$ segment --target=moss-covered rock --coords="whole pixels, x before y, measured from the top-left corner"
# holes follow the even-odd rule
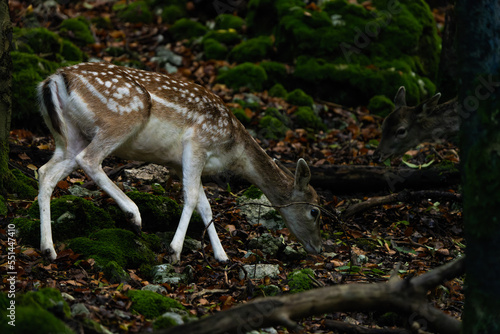
[[[286,135],[286,133],[289,129],[282,121],[275,117],[270,115],[266,115],[260,119],[259,124],[260,129],[259,134],[268,139],[279,140],[283,139]]]
[[[128,282],[130,280],[130,276],[117,262],[113,261],[109,261],[106,265],[104,265],[103,271],[105,276],[111,284],[115,284],[124,282]]]
[[[242,64],[238,65],[231,69],[224,71],[219,71],[218,81],[225,84],[229,87],[235,89],[242,87],[247,87],[252,90],[257,91],[262,91],[263,86],[267,79],[267,75],[264,69],[261,67],[252,63],[247,62]]]
[[[313,280],[308,276],[314,277],[314,271],[308,268],[300,269],[294,271],[287,276],[288,282],[290,289],[290,293],[297,293],[315,288]]]
[[[0,322],[0,332],[4,333],[21,334],[31,333],[44,334],[51,334],[55,333],[62,334],[74,334],[74,332],[65,325],[65,323],[50,312],[42,308],[35,306],[17,306],[15,313],[15,326],[8,325],[8,318],[2,317],[3,318]]]
[[[289,77],[286,66],[282,63],[271,61],[264,61],[259,64],[266,72],[268,79],[265,84],[266,87],[271,87],[276,84],[280,83],[285,84],[289,81]]]
[[[63,21],[59,27],[59,33],[64,37],[73,40],[77,44],[82,46],[94,43],[94,38],[90,29],[88,23],[85,18],[82,17],[78,18],[70,18]]]
[[[274,35],[277,59],[290,63],[296,61],[295,85],[316,96],[348,105],[366,104],[373,95],[383,95],[390,96],[403,82],[412,86],[411,103],[416,104],[423,99],[434,94],[435,88],[432,82],[436,77],[440,47],[440,43],[432,13],[424,0],[401,0],[396,4],[387,0],[374,0],[370,8],[345,0],[325,1],[320,11],[307,7],[302,0],[251,0],[248,5],[247,23],[250,31],[256,34]]]
[[[384,117],[385,117],[390,113],[391,113],[394,108],[394,104],[390,99],[383,95],[376,95],[370,99],[369,103],[367,107],[370,112],[377,115]]]
[[[296,125],[301,128],[309,128],[317,130],[326,130],[326,126],[321,119],[321,118],[316,115],[312,109],[313,108],[303,106],[298,108],[293,114],[293,118]]]
[[[233,29],[237,31],[241,32],[245,24],[245,20],[238,16],[233,15],[229,14],[221,14],[216,17],[215,22],[215,29],[221,29],[226,30]]]
[[[287,94],[286,99],[287,102],[294,105],[301,106],[312,106],[314,102],[313,98],[304,92],[302,89],[299,88],[294,90]]]
[[[281,294],[281,289],[277,286],[272,284],[270,285],[261,285],[257,286],[260,292],[259,295],[261,295],[265,297],[276,296]]]
[[[84,237],[76,238],[70,240],[67,246],[75,252],[79,253],[88,258],[94,258],[97,264],[104,267],[111,261],[115,261],[120,267],[130,269],[142,269],[155,263],[155,256],[151,249],[148,247],[147,240],[138,237],[129,231],[120,229],[104,229],[91,234],[88,238]]]
[[[128,296],[132,302],[131,309],[143,315],[148,319],[152,319],[156,318],[173,308],[176,309],[186,309],[179,302],[171,298],[166,297],[154,292],[145,290],[129,290]]]
[[[170,24],[172,24],[178,20],[186,16],[186,10],[184,6],[182,6],[173,4],[165,7],[164,7],[161,15],[163,23],[164,22]]]
[[[206,59],[215,59],[220,60],[225,59],[228,53],[228,48],[224,45],[218,41],[214,39],[205,39],[203,42],[204,51],[204,55]]]
[[[12,80],[12,108],[15,112],[12,113],[12,128],[25,128],[37,131],[42,133],[46,128],[44,125],[42,117],[35,106],[37,105],[36,88],[37,84],[49,75],[56,71],[60,64],[46,60],[33,54],[29,54],[15,51],[11,53],[13,65]],[[60,51],[60,43],[58,43],[57,50]],[[44,50],[41,46],[39,50]],[[51,50],[50,46],[46,49]]]
[[[241,37],[236,31],[228,30],[221,30],[213,31],[214,30],[210,31],[204,36],[204,40],[209,39],[213,39],[223,44],[230,46],[230,45],[234,45],[240,43],[241,39]]]
[[[127,196],[134,201],[134,202],[139,208],[141,215],[143,227],[143,230],[156,232],[161,231],[171,231],[176,229],[181,215],[181,208],[175,201],[168,197],[155,195],[137,191],[127,192]]]
[[[256,62],[270,57],[272,50],[272,41],[270,37],[264,36],[259,36],[242,42],[233,48],[229,54],[229,60],[239,63],[248,62]]]
[[[288,94],[287,90],[286,90],[282,84],[277,83],[278,84],[273,85],[269,90],[268,93],[270,96],[277,97],[285,98]]]
[[[48,55],[50,60],[55,60],[55,56],[61,53],[62,45],[62,41],[61,37],[45,28],[40,28],[22,29],[16,28],[14,31],[14,48],[17,50],[31,53]],[[27,45],[27,49],[25,45]]]
[[[114,222],[108,212],[98,207],[88,200],[70,195],[66,195],[51,201],[52,234],[55,241],[62,241],[73,238],[83,236],[89,236],[92,232],[107,228],[114,227]],[[15,219],[14,222],[19,232],[19,236],[27,243],[33,245],[38,245],[40,239],[39,222],[39,208],[38,201],[35,201],[28,211],[30,218],[23,218]]]
[[[52,288],[43,288],[37,291],[30,291],[24,294],[16,296],[16,303],[22,306],[37,306],[50,312],[62,317],[69,318],[71,317],[71,310],[67,302],[63,299],[60,291],[56,289]]]
[[[81,62],[85,59],[86,55],[83,52],[83,51],[70,41],[66,40],[62,40],[62,47],[61,54],[67,61]]]
[[[169,30],[173,37],[177,40],[192,39],[190,38],[199,37],[205,35],[207,31],[207,27],[200,23],[186,18],[181,18],[172,25]]]
[[[28,199],[33,199],[37,194],[37,182],[23,174],[20,170],[15,169],[11,171],[13,178],[9,182],[9,189],[12,189],[14,194],[19,198]]]
[[[124,7],[117,13],[117,17],[121,20],[125,22],[136,23],[151,23],[153,20],[153,16],[146,1],[137,1],[129,4]]]

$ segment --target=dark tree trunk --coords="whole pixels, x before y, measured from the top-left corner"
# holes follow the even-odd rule
[[[466,301],[463,319],[464,323],[463,333],[500,333],[500,130],[500,2],[496,0],[459,0],[457,4],[457,40],[459,59],[460,83],[459,96],[462,106],[460,111],[463,119],[460,138],[465,229],[467,242],[466,277]]]
[[[10,126],[12,100],[11,102],[11,79],[12,63],[10,55],[10,50],[12,35],[12,26],[10,20],[9,13],[8,0],[0,0],[0,195],[6,192],[6,188],[9,180],[12,176],[8,168],[8,138]]]

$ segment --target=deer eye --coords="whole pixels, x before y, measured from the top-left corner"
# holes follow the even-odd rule
[[[315,208],[313,208],[310,213],[312,217],[313,216],[315,219],[319,214],[319,210]]]
[[[403,127],[399,128],[396,132],[396,137],[400,138],[404,138],[407,134],[407,132],[406,128]]]

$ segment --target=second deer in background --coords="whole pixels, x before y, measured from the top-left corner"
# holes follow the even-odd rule
[[[435,142],[438,140],[454,138],[458,133],[460,126],[460,117],[457,110],[457,100],[456,98],[442,104],[437,105],[442,94],[438,93],[429,99],[416,106],[412,107],[406,105],[406,92],[405,87],[400,87],[395,98],[395,110],[385,118],[382,125],[382,137],[378,146],[374,153],[374,158],[380,161],[384,161],[389,158],[403,155],[407,151],[424,142]]]

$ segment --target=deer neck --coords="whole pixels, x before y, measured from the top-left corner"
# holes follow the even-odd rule
[[[283,171],[265,152],[249,134],[242,142],[244,146],[240,158],[237,163],[232,166],[233,171],[246,179],[259,188],[274,205],[281,205],[286,203],[286,199],[289,199],[293,190],[294,182],[293,174]]]

